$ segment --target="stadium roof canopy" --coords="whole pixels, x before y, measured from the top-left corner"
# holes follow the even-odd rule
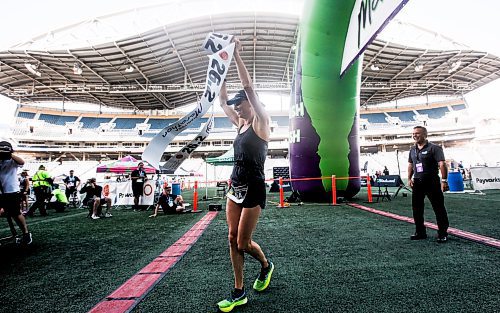
[[[226,0],[221,1],[189,0],[136,9],[97,18],[54,31],[0,52],[0,94],[24,103],[57,101],[93,103],[111,107],[139,110],[156,109],[174,109],[197,101],[201,96],[204,85],[208,59],[201,46],[207,34],[212,31],[237,35],[243,44],[242,56],[259,90],[289,93],[291,83],[302,0],[251,1],[244,3]],[[364,55],[362,70],[361,105],[371,105],[411,97],[430,95],[463,95],[500,77],[500,58],[455,43],[439,35],[393,20],[382,34],[369,46]],[[236,69],[233,65],[228,75],[229,89],[238,89]],[[406,44],[401,41],[401,37],[416,39],[417,43]],[[429,44],[417,47],[428,39]],[[407,33],[402,36],[403,28]],[[261,10],[260,5],[268,10]]]

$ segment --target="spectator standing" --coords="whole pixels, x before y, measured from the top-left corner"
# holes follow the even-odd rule
[[[388,166],[384,166],[383,174],[385,175],[389,175],[389,171],[387,167]]]
[[[443,191],[448,190],[448,180],[447,182],[448,171],[443,151],[441,147],[432,143],[427,140],[427,128],[420,126],[416,126],[413,130],[413,138],[416,144],[410,148],[408,163],[408,178],[409,186],[413,189],[412,196],[412,207],[414,220],[416,228],[415,234],[411,236],[411,240],[418,240],[427,238],[426,229],[424,225],[424,201],[426,195],[429,199],[435,213],[438,227],[438,234],[437,243],[443,243],[447,241],[449,223],[446,209],[444,203]],[[441,171],[441,180],[438,175],[438,171]]]
[[[30,193],[30,184],[28,175],[27,170],[23,170],[20,176],[19,181],[19,185],[21,197],[21,211],[22,213],[26,213],[28,209],[28,197]]]
[[[15,221],[22,233],[21,243],[28,245],[32,243],[32,236],[28,229],[26,221],[24,217],[21,213],[21,195],[19,185],[17,179],[17,169],[25,164],[24,160],[13,153],[14,151],[11,144],[6,141],[0,141],[0,208],[3,208],[4,212],[10,216]]]
[[[37,208],[39,209],[41,216],[47,216],[46,205],[51,196],[51,188],[53,180],[51,176],[45,169],[45,165],[40,165],[38,170],[32,178],[34,194],[35,194],[35,201],[30,208],[27,215],[32,217]]]
[[[147,177],[146,173],[144,169],[144,164],[143,162],[139,162],[136,170],[132,171],[131,176],[132,184],[132,188],[134,199],[134,204],[133,209],[135,210],[139,210],[139,198],[143,196],[144,184],[144,183],[147,179]]]
[[[76,194],[77,190],[81,183],[81,182],[79,178],[80,177],[74,176],[74,170],[70,170],[69,174],[70,175],[65,177],[63,181],[65,185],[66,189],[65,190],[65,195],[67,199],[70,199],[71,195]]]

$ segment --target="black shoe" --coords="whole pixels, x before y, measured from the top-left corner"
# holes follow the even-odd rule
[[[448,239],[447,235],[442,235],[444,236],[438,236],[437,241],[439,243],[445,243],[449,240]]]
[[[427,238],[427,236],[424,232],[423,234],[415,233],[415,234],[410,236],[410,239],[413,240],[422,240]]]
[[[21,239],[21,243],[26,245],[30,245],[32,242],[32,234],[28,232],[29,233],[23,234],[23,235]]]

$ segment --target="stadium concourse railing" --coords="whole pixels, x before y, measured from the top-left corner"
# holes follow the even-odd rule
[[[366,179],[367,183],[367,202],[372,204],[373,200],[371,182],[372,178],[368,175],[364,176],[344,177],[336,177],[336,175],[313,178],[309,178],[291,179],[279,177],[278,181],[279,187],[279,202],[277,207],[282,208],[291,206],[285,202],[284,191],[284,182],[300,181],[323,180],[331,180],[332,187],[331,196],[331,200],[330,205],[334,206],[338,206],[337,199],[337,192],[336,188],[337,180]],[[230,180],[224,180],[204,181],[202,182],[197,180],[193,182],[193,212],[196,212],[198,209],[198,198],[199,194],[198,190],[201,184],[209,185],[213,185],[222,182],[230,182]],[[181,186],[181,190],[191,189],[191,183],[188,181],[186,185]],[[270,182],[276,180],[274,179],[268,179],[265,181]]]

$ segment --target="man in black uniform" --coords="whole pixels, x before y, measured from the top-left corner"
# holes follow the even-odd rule
[[[424,200],[426,195],[429,199],[435,213],[438,227],[438,235],[437,242],[442,243],[447,241],[447,231],[449,224],[447,213],[444,204],[444,199],[443,192],[448,189],[447,177],[448,172],[443,151],[441,147],[432,143],[427,141],[427,128],[420,126],[416,126],[413,130],[413,138],[416,144],[410,149],[408,171],[408,181],[410,186],[413,190],[412,197],[412,203],[413,215],[416,228],[415,234],[411,236],[411,240],[418,240],[427,238],[426,229],[424,225]],[[438,168],[441,173],[441,180],[438,175]]]
[[[81,182],[79,178],[76,176],[74,176],[74,170],[70,170],[69,175],[64,178],[63,182],[64,182],[66,187],[65,192],[66,197],[69,201],[72,194],[76,194],[76,192]]]
[[[132,171],[131,176],[132,184],[132,188],[134,199],[134,204],[133,209],[135,210],[139,210],[139,198],[143,195],[144,183],[147,179],[146,173],[144,169],[144,163],[140,161],[136,170]]]

